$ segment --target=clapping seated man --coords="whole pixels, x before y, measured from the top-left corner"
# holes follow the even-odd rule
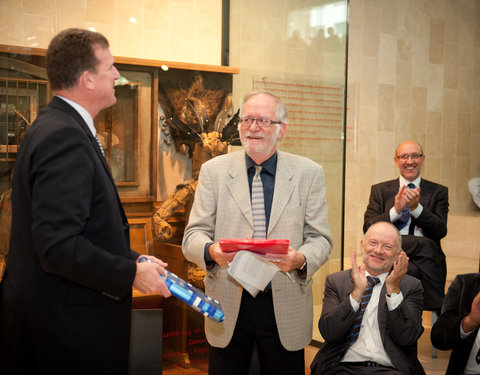
[[[424,310],[440,312],[445,294],[446,268],[445,256],[441,248],[440,241],[447,233],[448,195],[448,188],[439,184],[426,180],[420,176],[420,170],[426,158],[421,145],[414,141],[405,141],[398,146],[394,158],[395,165],[399,168],[400,176],[396,179],[372,185],[368,206],[364,216],[364,233],[374,222],[385,221],[393,223],[399,230],[402,237],[402,247],[409,259],[408,274],[420,279],[424,289]]]
[[[431,340],[433,345],[437,348],[443,350],[452,350],[447,370],[445,375],[480,374],[480,335],[479,331],[480,321],[480,273],[465,274],[457,275],[447,291],[441,314],[433,326],[431,333]]]
[[[417,341],[422,333],[423,288],[419,280],[406,274],[409,260],[402,248],[402,238],[395,226],[387,222],[379,222],[372,225],[367,231],[360,245],[364,263],[357,265],[356,252],[352,251],[352,269],[338,272],[328,275],[326,280],[322,312],[319,322],[320,332],[325,340],[325,345],[317,354],[311,365],[311,375],[352,374],[426,374],[417,358]]]

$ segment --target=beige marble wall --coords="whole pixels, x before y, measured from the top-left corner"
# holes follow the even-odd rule
[[[45,48],[56,33],[68,27],[94,28],[108,38],[111,45],[112,54],[116,56],[131,57],[215,65],[221,65],[221,44],[222,0],[144,0],[139,2],[124,0],[0,0],[0,44],[6,44],[30,47]],[[129,22],[131,17],[136,18],[136,23]]]
[[[397,144],[407,139],[418,140],[424,147],[426,158],[422,175],[427,178],[449,187],[450,212],[457,213],[467,212],[480,215],[469,194],[468,183],[469,179],[480,176],[480,2],[475,0],[352,0],[350,4],[349,85],[349,106],[348,121],[355,139],[347,145],[345,253],[358,246],[362,233],[363,217],[372,184],[397,177],[398,172],[393,163],[394,150]]]

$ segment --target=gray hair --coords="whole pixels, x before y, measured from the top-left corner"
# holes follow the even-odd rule
[[[243,101],[241,105],[239,111],[239,115],[242,119],[243,110],[244,106],[249,99],[259,94],[263,94],[267,95],[271,97],[275,100],[277,104],[275,114],[277,121],[282,121],[280,122],[288,124],[288,112],[287,108],[281,99],[277,96],[268,91],[264,90],[259,90],[248,93],[244,96]],[[276,137],[278,138],[281,130],[281,124],[276,124]],[[238,130],[240,131],[241,122],[238,125]],[[278,139],[278,144],[281,140]]]
[[[397,236],[397,253],[399,253],[402,249],[402,237],[399,231],[396,226],[389,222],[384,221],[380,221],[371,225],[365,233],[363,239],[364,243],[365,242],[368,232],[369,234],[370,229],[374,227],[379,224],[386,224],[390,226],[395,232]]]
[[[280,121],[284,123],[288,123],[288,111],[285,105],[281,99],[277,96],[268,91],[264,90],[257,90],[259,91],[254,91],[245,95],[242,103],[240,107],[240,110],[239,114],[241,118],[242,117],[244,105],[251,98],[259,94],[263,94],[271,96],[275,100],[277,104],[276,111],[275,115],[276,115],[278,121]]]

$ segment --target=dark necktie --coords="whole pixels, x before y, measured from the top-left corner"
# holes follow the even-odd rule
[[[380,279],[375,277],[367,276],[367,286],[361,299],[359,309],[356,314],[358,314],[349,331],[343,342],[334,346],[329,356],[325,362],[325,371],[326,371],[335,366],[342,357],[346,352],[350,346],[356,342],[358,338],[364,313],[372,294],[373,289],[376,285],[380,283]]]
[[[394,224],[397,228],[399,230],[403,229],[407,224],[410,218],[410,212],[407,204],[406,204],[401,213],[401,216]],[[406,186],[411,189],[415,189],[417,187],[412,183],[410,183]]]
[[[256,166],[255,174],[253,178],[252,185],[252,194],[251,203],[253,220],[254,232],[252,238],[257,239],[266,239],[266,220],[264,204],[264,195],[263,186],[260,174],[262,167],[260,166]]]
[[[476,355],[476,363],[479,364],[480,364],[480,348]]]

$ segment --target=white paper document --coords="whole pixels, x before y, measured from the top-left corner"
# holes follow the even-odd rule
[[[234,259],[230,264],[228,272],[230,276],[234,278],[245,289],[254,297],[258,294],[258,292],[265,289],[265,288],[275,275],[280,269],[275,264],[256,254],[248,251],[239,251],[234,258]]]

